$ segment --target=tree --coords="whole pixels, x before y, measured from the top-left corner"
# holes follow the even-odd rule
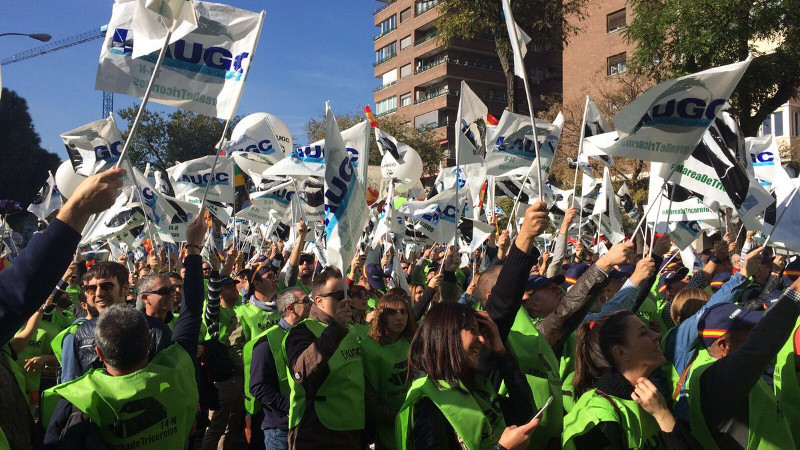
[[[500,0],[440,0],[438,6],[440,13],[437,23],[438,38],[447,48],[457,39],[471,39],[482,34],[489,34],[494,38],[497,55],[506,76],[508,107],[510,111],[515,112],[515,96],[517,79],[514,74],[512,50],[502,10],[502,6]],[[551,0],[529,1],[520,0],[512,3],[512,10],[514,18],[521,28],[538,43],[550,48],[561,49],[571,36],[575,35],[580,30],[574,23],[565,20],[565,16],[571,16],[578,20],[584,17],[583,8],[588,0]]]
[[[128,154],[133,165],[142,170],[147,162],[153,167],[163,171],[176,163],[214,154],[222,133],[224,121],[216,118],[182,110],[177,110],[169,114],[145,110]],[[128,128],[123,134],[123,139],[127,139],[128,132],[138,110],[138,104],[118,111],[119,116],[127,122]],[[230,125],[226,134],[227,139],[238,121],[238,117]]]
[[[438,170],[438,166],[443,156],[441,147],[431,131],[413,128],[401,122],[395,115],[380,118],[379,125],[380,129],[396,138],[400,142],[407,144],[418,152],[423,162],[423,174],[435,174]],[[318,119],[310,119],[304,126],[309,143],[324,139],[326,125],[324,114]],[[344,130],[364,121],[363,116],[358,112],[342,115],[335,117],[340,130]],[[382,157],[376,143],[375,139],[371,137],[369,164],[374,165],[379,165]]]
[[[751,53],[758,56],[750,65],[733,94],[730,100],[745,135],[754,136],[763,121],[778,107],[797,95],[800,89],[800,6],[796,0],[781,0],[767,1],[743,0],[631,0],[634,18],[625,32],[626,38],[638,46],[628,62],[628,68],[644,73],[659,81],[743,60]]]
[[[27,102],[14,91],[3,88],[0,100],[0,161],[0,199],[18,200],[23,211],[35,197],[39,189],[45,182],[50,170],[54,175],[60,164],[60,158],[55,154],[47,151],[41,147],[41,140],[33,125],[28,109]]]

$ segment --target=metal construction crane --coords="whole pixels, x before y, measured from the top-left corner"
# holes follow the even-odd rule
[[[108,26],[104,25],[98,28],[66,38],[51,42],[41,46],[17,53],[9,57],[0,60],[0,65],[4,66],[10,64],[70,47],[97,39],[105,37]],[[103,92],[103,117],[107,117],[113,110],[113,94],[109,92]]]

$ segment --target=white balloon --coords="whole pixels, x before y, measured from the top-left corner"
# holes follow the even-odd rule
[[[420,181],[423,169],[423,164],[420,156],[413,148],[402,143],[398,148],[398,153],[402,161],[398,161],[387,151],[383,156],[381,164],[381,174],[384,178],[404,180],[409,180],[411,181],[395,184],[395,191],[399,193],[403,193]]]
[[[63,197],[67,198],[71,197],[78,185],[88,177],[75,173],[71,161],[68,160],[61,163],[55,175],[56,186],[57,186]]]

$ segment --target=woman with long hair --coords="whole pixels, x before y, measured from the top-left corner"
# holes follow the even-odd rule
[[[532,431],[539,424],[539,419],[533,420],[533,398],[525,377],[512,353],[507,351],[499,335],[498,329],[487,313],[456,303],[440,303],[433,306],[427,313],[411,343],[408,361],[410,376],[415,378],[398,415],[396,423],[398,449],[461,449],[478,450],[492,448],[516,449],[527,446]],[[496,392],[503,381],[509,393],[508,397],[500,397]]]
[[[578,328],[575,361],[574,393],[576,404],[564,420],[563,444],[565,449],[584,448],[618,449],[623,448],[685,448],[698,446],[684,426],[678,422],[668,408],[663,397],[648,377],[664,364],[666,360],[660,348],[660,333],[651,330],[630,309],[607,314],[597,321],[585,322]]]
[[[395,419],[402,405],[410,385],[406,377],[408,352],[416,327],[408,295],[403,289],[392,288],[379,301],[371,322],[371,327],[368,338],[361,340],[366,382],[366,407],[368,426],[376,428],[375,449],[396,449],[394,426]]]

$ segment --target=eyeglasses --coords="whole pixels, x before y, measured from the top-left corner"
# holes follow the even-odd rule
[[[207,271],[209,272],[213,269],[209,267],[203,267],[202,270],[203,272],[207,272]]]
[[[277,279],[278,277],[278,275],[274,272],[267,272],[264,276],[264,278],[269,279]]]
[[[333,298],[338,301],[344,300],[345,296],[345,295],[344,291],[337,291],[333,292],[317,294],[320,296],[323,297],[329,297]]]
[[[170,286],[168,287],[163,287],[155,291],[151,291],[141,292],[144,294],[156,294],[162,296],[164,296],[172,294],[176,292],[176,287],[174,286]]]
[[[314,259],[312,258],[304,258],[299,261],[299,265],[305,265],[303,264],[312,265],[314,264]]]
[[[95,285],[90,284],[83,286],[83,291],[89,294],[93,294],[96,292],[98,287],[103,291],[110,292],[114,289],[115,285],[113,282],[105,282]]]

